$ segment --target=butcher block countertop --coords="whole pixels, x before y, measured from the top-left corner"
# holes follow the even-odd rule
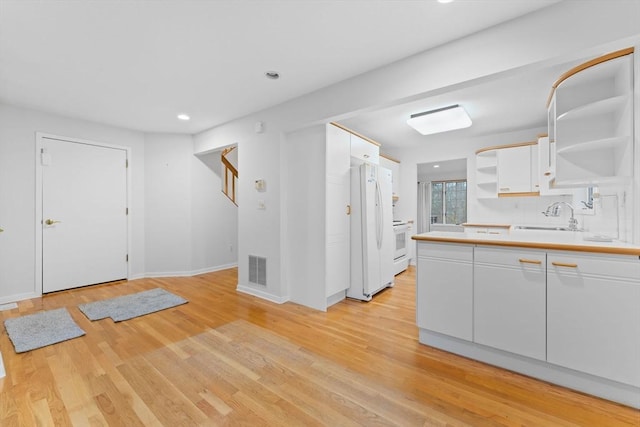
[[[587,240],[594,237],[592,234],[582,232],[562,231],[513,230],[503,234],[481,234],[473,232],[442,232],[436,231],[415,235],[411,237],[418,242],[431,242],[454,243],[530,248],[546,250],[561,250],[585,252],[640,256],[640,246],[621,242],[613,240],[608,242]]]

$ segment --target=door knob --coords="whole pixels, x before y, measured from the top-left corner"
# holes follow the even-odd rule
[[[52,225],[58,223],[62,222],[61,221],[49,219],[47,219],[46,221],[45,219],[45,224],[48,225]]]

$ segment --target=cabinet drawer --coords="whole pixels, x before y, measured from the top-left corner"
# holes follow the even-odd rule
[[[640,260],[634,256],[612,255],[600,254],[596,255],[571,253],[571,254],[556,253],[550,252],[548,255],[548,269],[550,273],[555,273],[561,275],[574,275],[601,276],[636,281],[640,287]]]
[[[465,261],[471,263],[473,260],[473,246],[464,244],[436,243],[418,243],[417,247],[418,257],[424,257],[445,259],[450,260]]]
[[[508,234],[509,230],[508,228],[500,227],[486,227],[468,226],[464,226],[464,230],[466,233],[487,234],[492,234],[497,235]]]
[[[500,266],[512,267],[520,269],[524,267],[544,269],[546,264],[546,253],[543,251],[514,249],[505,249],[490,247],[484,247],[480,246],[475,248],[474,259],[477,264],[484,264]]]

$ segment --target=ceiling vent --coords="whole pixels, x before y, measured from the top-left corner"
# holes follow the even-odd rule
[[[266,258],[252,255],[249,255],[249,283],[265,286],[267,285],[266,278]]]

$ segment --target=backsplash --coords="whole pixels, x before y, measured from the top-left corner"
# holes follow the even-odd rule
[[[568,226],[571,211],[567,208],[563,209],[558,217],[546,217],[543,213],[551,203],[563,201],[572,205],[575,210],[575,217],[578,221],[578,227],[587,232],[609,236],[615,239],[628,242],[632,241],[632,221],[630,197],[629,189],[621,189],[601,187],[595,193],[593,210],[587,210],[581,202],[587,202],[586,191],[577,190],[576,195],[528,197],[515,197],[477,200],[468,206],[468,223],[487,223],[523,225]]]

